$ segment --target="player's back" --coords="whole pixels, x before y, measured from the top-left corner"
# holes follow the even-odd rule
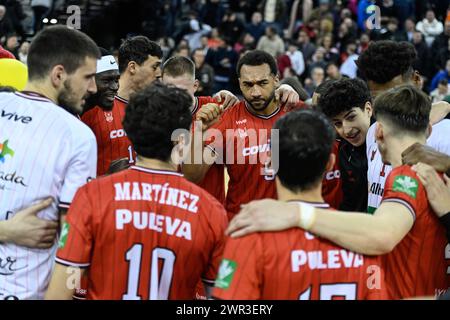
[[[181,174],[170,171],[152,170],[137,166],[116,174],[93,181],[85,187],[86,194],[92,201],[90,210],[92,221],[90,221],[93,244],[88,278],[87,299],[192,299],[198,281],[202,278],[206,281],[213,281],[223,247],[223,237],[226,226],[226,214],[221,204],[205,191],[184,179]],[[72,249],[76,253],[76,243],[71,243],[69,239],[62,251],[58,253],[58,262],[73,259]],[[70,227],[78,224],[69,213],[68,220]]]
[[[38,213],[38,217],[50,220],[58,220],[58,206],[64,208],[68,207],[78,187],[87,182],[89,177],[95,177],[96,151],[95,137],[86,125],[74,116],[44,97],[34,93],[0,93],[0,220],[10,220],[17,211],[47,197],[54,198],[56,203]],[[56,245],[47,250],[30,249],[10,243],[1,243],[0,248],[0,258],[5,260],[0,264],[2,268],[6,261],[7,270],[0,270],[0,297],[10,295],[23,299],[38,299],[43,297],[52,266]]]
[[[260,233],[240,238],[227,240],[224,255],[224,259],[221,264],[215,290],[213,296],[222,299],[302,300],[318,300],[341,299],[353,300],[376,299],[385,299],[384,277],[379,258],[360,255],[337,246],[326,240],[318,238],[298,228],[294,228],[285,231]],[[316,207],[329,208],[326,204],[315,204]],[[233,269],[233,273],[224,271]]]

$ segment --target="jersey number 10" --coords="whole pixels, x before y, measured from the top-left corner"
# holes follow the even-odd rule
[[[174,253],[170,250],[163,248],[155,248],[152,250],[149,298],[151,300],[168,300],[172,279],[174,265],[176,257]],[[122,297],[123,300],[140,300],[143,298],[138,295],[138,290],[140,281],[141,265],[143,246],[142,244],[135,244],[125,253],[125,258],[129,263],[127,291]],[[159,272],[158,267],[160,258],[163,260],[161,273]]]

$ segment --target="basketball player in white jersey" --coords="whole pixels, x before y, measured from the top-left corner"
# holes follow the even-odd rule
[[[78,119],[77,114],[81,112],[85,99],[96,92],[95,76],[97,59],[101,56],[99,50],[95,43],[83,33],[60,26],[54,26],[46,29],[37,35],[30,47],[28,59],[29,81],[25,91],[12,93],[0,93],[0,221],[3,227],[0,231],[0,299],[42,299],[46,290],[53,266],[56,243],[54,236],[54,225],[68,208],[77,189],[91,178],[95,177],[96,169],[96,140],[91,130]],[[54,222],[49,227],[48,233],[43,233],[42,238],[44,243],[34,248],[8,237],[9,232],[3,232],[5,223],[16,220],[15,214],[20,210],[48,198],[54,199],[52,205],[37,214],[40,219]]]

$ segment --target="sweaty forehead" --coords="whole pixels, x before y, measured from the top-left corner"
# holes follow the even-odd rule
[[[242,65],[240,72],[240,80],[242,81],[246,81],[257,82],[263,80],[268,79],[272,76],[269,65],[265,64],[257,66]]]

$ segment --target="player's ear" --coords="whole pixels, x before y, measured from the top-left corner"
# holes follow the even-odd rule
[[[66,80],[67,78],[67,73],[63,65],[55,65],[51,70],[50,77],[53,87],[58,88],[62,86]]]
[[[127,69],[131,75],[135,75],[137,71],[137,63],[134,61],[130,61],[127,66]]]
[[[382,124],[378,120],[376,124],[375,137],[377,141],[383,141],[384,137],[384,128]]]
[[[370,118],[371,117],[372,117],[373,112],[373,108],[371,102],[367,101],[365,105],[365,110]]]
[[[432,132],[433,128],[432,130],[432,126],[430,122],[427,127],[426,135],[427,139],[431,136]]]
[[[200,83],[196,78],[194,82],[194,87],[195,91],[193,92],[197,92],[198,89],[200,85]]]
[[[332,170],[334,166],[336,159],[335,154],[331,153],[328,160],[326,167],[326,171],[324,172],[328,172]]]
[[[415,86],[419,88],[421,88],[422,84],[422,78],[420,74],[417,70],[415,70],[412,76],[412,81]]]

